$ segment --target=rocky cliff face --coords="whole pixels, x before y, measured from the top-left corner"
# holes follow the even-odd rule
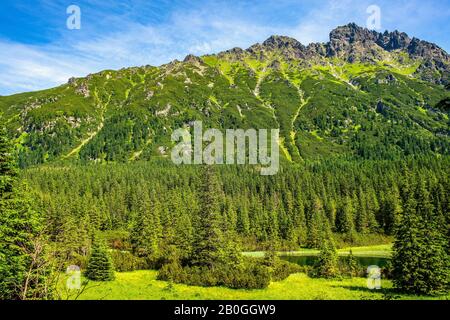
[[[328,49],[328,56],[337,56],[348,60],[350,63],[356,60],[365,61],[374,61],[382,59],[382,53],[381,49],[388,52],[398,51],[406,53],[413,59],[421,60],[421,68],[418,69],[419,73],[425,69],[429,72],[436,72],[442,75],[433,79],[425,73],[422,78],[429,81],[434,81],[438,83],[448,83],[449,79],[450,65],[450,57],[445,51],[435,44],[431,43],[415,38],[411,38],[405,33],[399,31],[379,33],[360,27],[355,24],[350,24],[345,26],[337,28],[330,33],[330,41],[327,45]]]
[[[410,38],[406,33],[397,31],[380,33],[361,27],[353,23],[333,29],[330,34],[330,41],[326,43],[312,43],[306,47],[295,39],[289,37],[273,35],[261,44],[256,44],[245,50],[238,48],[226,52],[242,59],[245,52],[262,59],[269,53],[276,51],[281,52],[285,58],[293,60],[311,60],[316,61],[322,58],[338,58],[351,63],[357,62],[370,63],[376,63],[386,58],[386,53],[405,53],[410,59],[414,59],[420,64],[417,70],[418,76],[423,80],[439,84],[445,84],[450,83],[450,57],[445,51],[435,44],[415,38]]]

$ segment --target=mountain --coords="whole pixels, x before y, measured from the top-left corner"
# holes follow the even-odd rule
[[[221,128],[280,128],[282,149],[285,161],[294,161],[341,156],[383,159],[393,159],[413,154],[448,154],[450,145],[449,109],[450,57],[445,51],[434,44],[414,38],[398,31],[379,33],[351,24],[331,30],[329,42],[304,45],[291,37],[273,36],[247,49],[235,48],[224,52],[198,57],[189,54],[183,61],[175,61],[159,67],[147,66],[105,71],[82,78],[72,78],[65,85],[47,90],[4,97],[0,97],[0,111],[4,113],[12,134],[17,137],[21,165],[26,166],[63,159],[80,159],[84,161],[130,161],[168,155],[171,131],[184,126],[189,127],[194,120],[202,120],[205,126]]]

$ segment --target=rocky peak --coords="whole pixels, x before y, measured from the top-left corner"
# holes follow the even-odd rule
[[[304,59],[306,56],[306,47],[299,42],[295,39],[290,37],[284,36],[273,35],[266,40],[261,44],[258,43],[245,50],[249,53],[256,57],[263,58],[266,51],[277,51],[281,53],[285,58],[289,60],[294,59]]]
[[[285,36],[271,35],[268,39],[264,41],[262,45],[267,48],[274,49],[283,49],[288,48],[299,49],[304,50],[305,48],[300,42],[293,38]]]
[[[387,51],[391,51],[399,49],[404,49],[408,47],[411,42],[411,40],[407,34],[396,30],[396,31],[390,33],[386,30],[383,34],[379,34],[377,42],[377,44]]]
[[[374,53],[374,45],[378,38],[378,33],[358,26],[354,22],[347,25],[338,27],[330,32],[330,41],[327,45],[327,56],[333,57],[337,56],[348,60],[349,58],[352,62],[361,57],[367,60],[371,57],[366,53]]]
[[[386,58],[389,53],[397,50],[406,53],[413,59],[421,59],[421,65],[417,72],[421,75],[426,73],[431,75],[431,79],[437,78],[433,72],[437,71],[442,76],[435,80],[439,83],[450,83],[450,56],[438,46],[432,43],[409,37],[406,33],[398,31],[380,33],[360,26],[354,23],[350,23],[332,30],[330,34],[330,41],[326,43],[311,43],[306,47],[295,39],[287,36],[273,35],[263,42],[255,44],[245,50],[237,48],[224,52],[239,59],[248,54],[262,61],[268,57],[267,53],[275,51],[282,55],[287,60],[297,60],[301,63],[317,63],[324,58],[337,57],[351,63],[355,62],[376,63]],[[426,77],[422,79],[429,81],[430,80]]]
[[[224,59],[228,58],[232,60],[242,60],[245,54],[245,51],[242,49],[238,47],[234,47],[234,48],[225,51],[218,54],[218,57]]]
[[[244,50],[238,47],[235,47],[233,48],[224,52],[237,55],[241,55],[244,54]]]
[[[406,49],[412,41],[407,34],[399,31],[379,33],[359,26],[354,23],[351,23],[347,25],[338,27],[330,32],[330,41],[329,46],[331,47],[331,51],[338,51],[353,46],[364,46],[369,47],[374,44],[375,44],[387,51],[391,51],[399,49]]]
[[[200,58],[194,55],[190,54],[188,55],[187,55],[183,61],[184,63],[199,64],[199,63],[202,64],[203,62]]]
[[[407,48],[409,54],[413,56],[419,56],[428,59],[434,59],[441,60],[446,62],[450,62],[449,56],[445,51],[435,44],[415,38],[413,38],[409,44]]]
[[[377,32],[369,30],[370,29],[363,28],[359,26],[354,23],[350,23],[350,24],[343,26],[338,27],[330,32],[330,42],[333,44],[337,44],[341,43],[350,44],[357,42],[372,41],[376,41],[378,37]]]

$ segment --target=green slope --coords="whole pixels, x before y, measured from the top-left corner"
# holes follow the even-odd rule
[[[449,108],[437,107],[441,101],[450,98],[449,89],[438,83],[446,73],[424,68],[425,58],[412,55],[402,50],[390,51],[378,48],[368,62],[367,53],[356,59],[351,56],[326,56],[300,48],[292,38],[272,37],[262,45],[256,45],[245,51],[236,49],[218,54],[201,57],[188,56],[183,62],[176,61],[160,67],[144,66],[113,71],[109,70],[78,79],[73,79],[67,84],[52,89],[0,98],[0,110],[8,118],[11,134],[19,138],[21,166],[26,166],[64,159],[79,159],[85,161],[132,161],[164,156],[163,150],[171,147],[170,132],[197,120],[203,121],[205,127],[230,128],[280,128],[284,159],[295,162],[311,159],[344,155],[352,157],[392,159],[411,154],[448,154],[450,144],[449,133]],[[424,81],[424,75],[434,75],[433,81]],[[354,49],[363,50],[362,44],[356,43]]]

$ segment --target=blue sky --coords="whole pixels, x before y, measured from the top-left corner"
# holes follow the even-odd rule
[[[217,52],[238,46],[245,48],[254,43],[263,41],[272,34],[292,36],[305,44],[327,41],[329,32],[336,26],[354,22],[364,27],[369,14],[365,11],[371,5],[380,6],[382,30],[399,30],[419,38],[436,43],[450,52],[450,0],[319,0],[235,1],[141,0],[122,1],[114,0],[0,0],[0,95],[4,95],[47,88],[64,83],[72,76],[82,76],[105,69],[119,69],[123,67],[151,64],[158,65],[182,58],[190,53],[198,55]],[[69,30],[66,26],[67,15],[66,10],[69,5],[78,5],[81,10],[81,30]]]

